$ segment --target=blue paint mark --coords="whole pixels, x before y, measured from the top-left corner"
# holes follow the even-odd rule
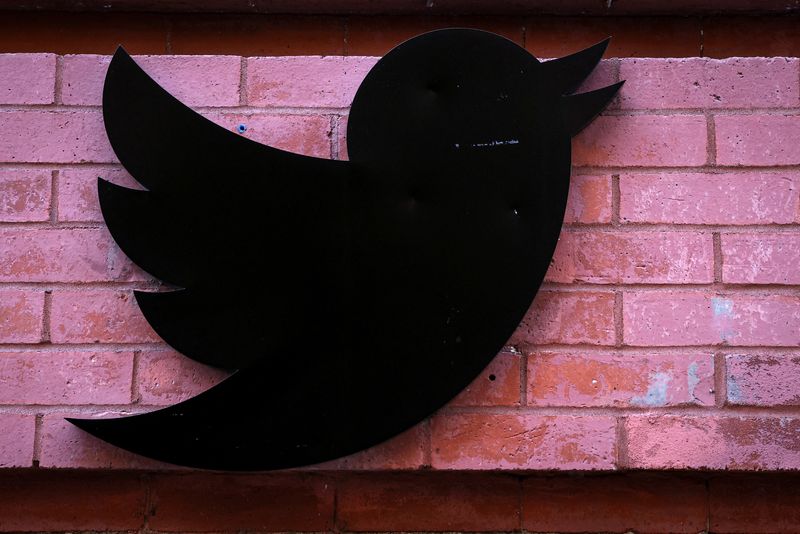
[[[667,401],[667,396],[668,386],[673,377],[668,373],[660,372],[650,374],[650,381],[646,395],[642,396],[636,396],[630,399],[631,404],[638,406],[656,407],[666,405]]]
[[[742,397],[741,390],[734,378],[731,376],[727,376],[727,395],[729,401],[736,402],[741,401]]]
[[[733,301],[729,299],[717,297],[712,297],[711,301],[714,325],[722,341],[727,343],[735,334],[731,322],[733,315]]]
[[[698,368],[697,362],[693,362],[688,366],[687,373],[687,381],[688,389],[689,393],[694,400],[698,400],[695,394],[695,389],[699,383],[700,380],[697,374]]]
[[[242,123],[236,127],[237,132],[241,134],[247,131],[247,125]]]
[[[733,300],[723,298],[715,297],[711,299],[713,313],[715,317],[731,317],[733,310]]]

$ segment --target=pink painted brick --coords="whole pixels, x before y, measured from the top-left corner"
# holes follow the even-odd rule
[[[98,177],[122,186],[135,189],[144,189],[122,167],[104,167],[96,169],[75,168],[63,169],[59,172],[58,181],[59,190],[57,211],[59,221],[78,222],[94,222],[103,221],[98,198]]]
[[[705,117],[697,115],[634,115],[630,116],[599,116],[586,129],[573,139],[573,165],[609,167],[624,166],[654,166],[659,167],[704,165],[707,159],[707,129]]]
[[[49,220],[50,214],[51,190],[51,171],[47,169],[0,169],[0,222],[24,222],[45,221]]]
[[[800,469],[800,419],[793,417],[743,417],[717,416],[697,417],[670,415],[657,416],[645,415],[626,417],[628,467],[636,469],[717,469],[762,470]]]
[[[138,380],[136,385],[139,396],[139,403],[147,405],[171,405],[197,395],[224,380],[230,373],[223,370],[201,364],[190,359],[172,350],[164,351],[143,351],[140,356],[138,368]]]
[[[739,234],[721,234],[721,245],[723,258],[722,281],[728,283],[765,284],[777,284],[800,285],[800,233],[755,233]]]
[[[610,345],[614,343],[614,294],[610,292],[589,292],[539,291],[530,309],[513,335],[509,343],[525,352],[529,351],[532,345],[555,344],[581,344]]]
[[[560,353],[544,352],[531,355],[528,359],[528,404],[538,406],[603,407],[655,407],[689,405],[713,406],[715,401],[714,394],[714,375],[713,354],[677,354],[641,355],[602,353]]]
[[[584,224],[607,223],[611,222],[612,210],[611,176],[603,176],[579,175],[571,177],[569,195],[564,219],[564,223],[577,223]]]
[[[68,111],[27,110],[23,111],[0,111],[0,130],[4,133],[0,138],[0,162],[63,163],[100,162],[112,162],[116,160],[106,136],[100,111],[90,110]]]
[[[23,105],[40,104],[50,104],[54,102],[56,63],[56,56],[52,54],[0,54],[0,104],[19,104]]]
[[[41,440],[40,467],[47,468],[130,469],[157,470],[182,470],[183,468],[160,462],[139,456],[107,443],[79,429],[67,421],[64,417],[92,418],[92,415],[83,413],[48,413],[43,417],[41,431]],[[97,418],[111,418],[130,414],[115,412],[104,412]]]
[[[48,351],[44,352],[10,352],[0,354],[0,383],[5,384],[0,391],[0,404],[48,405],[57,404],[130,404],[133,361],[133,352],[92,352],[76,351],[58,352]]]
[[[44,291],[7,289],[0,291],[0,343],[39,343],[42,339],[43,329]]]
[[[271,107],[327,107],[340,108],[349,107],[357,89],[367,73],[379,58],[354,56],[348,57],[335,56],[323,57],[287,57],[247,58],[247,101],[249,105]]]
[[[448,406],[512,406],[520,404],[520,372],[521,364],[519,355],[511,352],[500,352],[477,378],[454,399],[450,402]]]
[[[146,321],[136,303],[132,292],[99,289],[82,291],[54,290],[52,298],[51,321],[51,338],[54,343],[128,343],[157,342],[161,340]]]
[[[332,135],[331,120],[329,116],[321,115],[275,115],[259,113],[240,114],[236,113],[215,113],[207,115],[209,119],[234,132],[239,125],[244,125],[247,129],[242,135],[257,142],[288,151],[327,159],[331,157],[331,141]]]
[[[475,470],[530,470],[602,470],[614,468],[615,454],[615,419],[611,417],[575,416],[543,416],[528,414],[505,414],[463,413],[459,414],[439,414],[433,418],[431,428],[432,467],[436,469]]]
[[[613,283],[664,283],[679,284],[708,283],[713,281],[713,245],[711,233],[667,232],[572,231],[566,229],[561,234],[546,280],[559,283],[569,283],[580,282],[606,284]]]
[[[0,281],[9,282],[74,282],[146,280],[150,277],[134,265],[118,248],[105,228],[67,229],[54,228],[28,229],[6,228],[0,230]]]
[[[9,468],[32,467],[34,448],[35,415],[9,414],[0,414],[0,449],[0,468]]]
[[[797,346],[800,342],[800,296],[775,294],[758,295],[748,294],[736,294],[725,296],[696,292],[666,291],[643,291],[624,294],[623,303],[624,341],[627,345],[647,346],[716,345],[724,344],[736,346]]]
[[[684,224],[720,224],[733,225],[756,224],[785,224],[795,222],[800,194],[800,173],[793,171],[727,173],[717,174],[695,173],[620,174],[620,218],[621,222]]]
[[[800,164],[800,143],[796,140],[800,139],[800,115],[721,115],[715,117],[717,164],[735,166],[761,166],[794,165]]]
[[[770,407],[775,406],[800,406],[800,354],[796,353],[781,354],[725,354],[727,393],[727,404]]]
[[[382,471],[413,470],[422,468],[425,464],[428,445],[428,422],[423,422],[400,434],[380,444],[343,458],[310,466],[304,469],[310,471],[325,470]]]
[[[660,59],[647,58],[623,59],[620,68],[620,78],[626,80],[619,97],[621,109],[723,108],[794,107],[800,103],[800,91],[798,77],[798,68],[800,61],[794,58],[733,58],[718,60],[699,58]]]
[[[238,106],[240,101],[239,93],[241,60],[238,56],[133,56],[136,63],[167,91],[184,103],[190,106]],[[110,58],[109,56],[89,55],[65,55],[63,61],[62,90],[62,103],[69,105],[101,105],[103,85]]]
[[[338,148],[338,160],[348,160],[349,158],[347,143],[347,135],[348,115],[342,115],[335,118],[337,126],[336,127],[337,137],[336,141]]]

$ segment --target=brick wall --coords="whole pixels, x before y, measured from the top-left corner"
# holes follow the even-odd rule
[[[570,500],[539,502],[542,494],[558,494],[561,482],[527,476],[531,471],[610,472],[625,470],[800,471],[800,61],[784,58],[683,59],[616,59],[604,61],[585,88],[627,80],[618,100],[573,142],[573,177],[565,226],[546,282],[517,332],[481,377],[442,411],[394,440],[351,457],[275,478],[237,478],[237,489],[225,494],[240,515],[228,525],[267,530],[494,530],[621,529],[633,526],[612,514],[608,528],[586,522],[571,526],[543,520]],[[64,423],[63,416],[142,412],[187,398],[224,378],[225,374],[182,358],[163,344],[143,320],[131,292],[159,285],[122,255],[103,225],[96,197],[97,175],[131,187],[135,183],[116,162],[103,130],[100,97],[108,57],[92,55],[0,54],[0,464],[26,487],[10,505],[24,508],[64,480],[54,468],[118,471],[118,488],[99,471],[74,474],[89,485],[113,485],[126,519],[109,523],[0,521],[2,530],[116,529],[207,530],[204,525],[168,521],[199,502],[183,496],[171,511],[167,503],[196,476],[113,448]],[[136,60],[169,91],[227,129],[246,125],[245,137],[318,157],[345,158],[347,107],[362,78],[376,60],[371,57],[141,56]],[[631,496],[664,500],[664,521],[693,503],[679,529],[696,532],[711,525],[714,496],[727,494],[728,518],[736,482],[611,475],[587,478],[578,491],[623,513]],[[255,511],[242,511],[237,490],[282,502],[295,498],[319,513],[307,523],[264,519]],[[440,497],[439,507],[403,523],[409,505],[393,520],[390,493],[412,503],[427,491]],[[232,479],[201,478],[196,487],[216,493]],[[417,477],[439,472],[417,496]],[[796,509],[783,516],[790,526],[800,524]],[[670,530],[654,519],[649,531]],[[796,489],[783,493],[800,501]],[[413,473],[377,475],[400,469]],[[364,502],[363,491],[379,497]]]

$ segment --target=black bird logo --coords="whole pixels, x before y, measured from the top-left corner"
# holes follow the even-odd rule
[[[136,300],[149,323],[170,346],[197,361],[238,371],[222,383],[189,400],[158,411],[116,419],[69,419],[77,426],[110,443],[148,457],[180,465],[227,470],[266,470],[306,465],[341,457],[380,443],[428,417],[477,377],[508,339],[525,314],[544,277],[561,229],[569,185],[571,137],[589,123],[617,92],[621,84],[572,95],[600,60],[608,41],[555,61],[541,62],[515,43],[485,31],[451,28],[420,35],[394,48],[371,69],[353,99],[347,132],[349,161],[320,160],[262,145],[213,124],[176,100],[145,74],[121,48],[108,68],[103,97],[105,127],[116,156],[147,191],[132,190],[98,180],[102,214],[116,242],[132,261],[176,290],[156,293],[136,292]]]

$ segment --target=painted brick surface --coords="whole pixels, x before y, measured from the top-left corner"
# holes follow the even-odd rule
[[[694,481],[648,479],[647,490],[588,479],[584,488],[595,488],[602,503],[620,503],[602,525],[584,515],[558,516],[539,497],[544,490],[563,495],[565,507],[570,503],[567,486],[507,477],[533,471],[683,470],[800,471],[800,64],[796,58],[614,59],[603,62],[584,90],[626,78],[628,81],[611,107],[573,141],[573,175],[564,229],[544,286],[499,356],[442,411],[393,439],[361,453],[300,470],[284,479],[215,479],[219,500],[198,505],[211,487],[207,477],[131,455],[84,434],[64,421],[64,416],[99,417],[141,412],[187,399],[218,383],[228,372],[196,364],[167,347],[145,321],[134,300],[133,290],[160,291],[160,283],[136,267],[116,247],[103,224],[96,193],[98,176],[128,187],[139,186],[117,162],[102,128],[101,87],[109,56],[0,53],[0,467],[53,474],[52,492],[65,486],[56,480],[61,469],[100,474],[109,469],[123,479],[129,471],[154,471],[146,496],[134,478],[108,491],[118,508],[105,521],[70,522],[59,501],[47,513],[33,514],[31,482],[9,501],[39,522],[13,520],[0,513],[0,529],[215,531],[235,525],[242,530],[612,530],[699,532],[706,527],[705,509],[718,510],[711,522],[734,531],[720,516],[721,504],[707,508]],[[142,67],[177,97],[231,132],[278,148],[324,158],[346,158],[347,106],[375,57],[136,56]],[[283,514],[281,506],[251,507],[241,496],[252,493],[308,514]],[[635,508],[645,502],[664,504],[642,525],[629,521]],[[686,510],[683,524],[666,523],[677,507]],[[90,503],[70,504],[100,516]],[[180,493],[197,481],[191,500]],[[370,472],[403,471],[388,478]],[[332,483],[330,473],[351,473]],[[104,488],[105,482],[92,479],[91,488]]]

